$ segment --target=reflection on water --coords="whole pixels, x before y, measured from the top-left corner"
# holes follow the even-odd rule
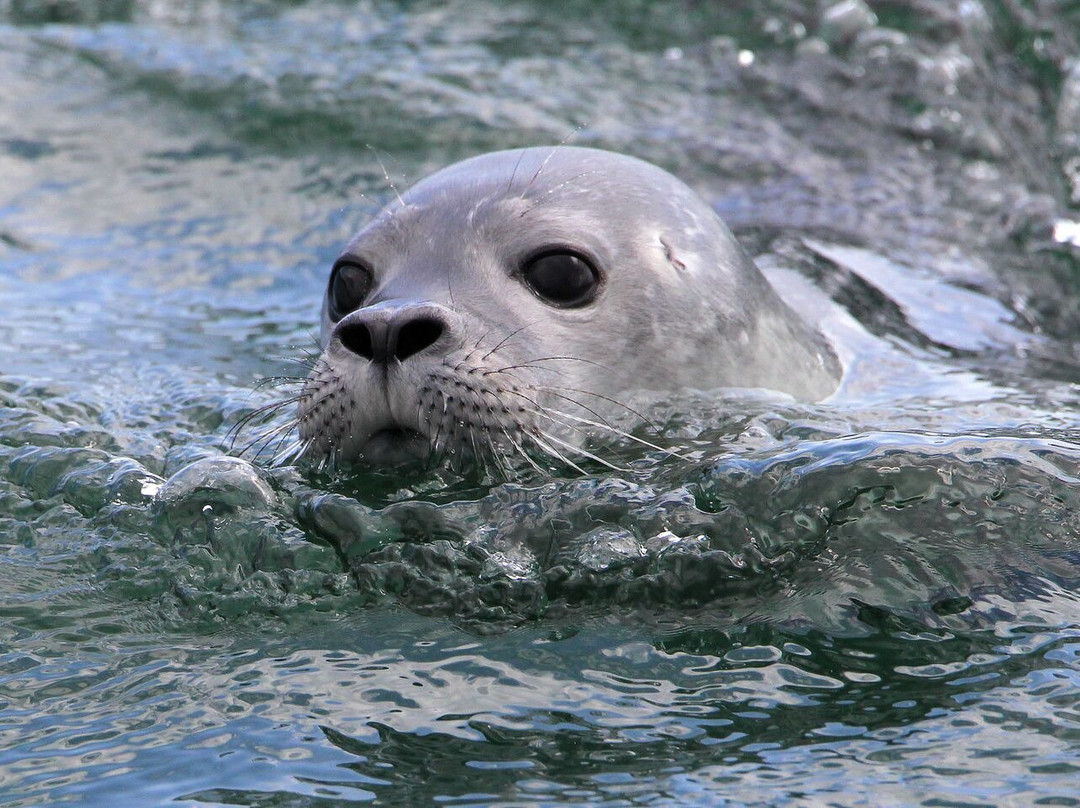
[[[566,802],[580,801],[917,802],[1074,804],[1080,734],[1078,476],[1074,211],[1080,124],[1077,12],[993,2],[682,5],[583,3],[135,3],[21,1],[0,6],[0,793],[10,802],[317,804],[373,801]],[[328,262],[374,208],[430,169],[481,150],[566,141],[627,151],[673,169],[718,208],[782,290],[824,324],[850,361],[843,390],[829,402],[808,406],[753,393],[641,401],[659,435],[628,419],[623,425],[672,452],[603,443],[631,466],[490,482],[445,470],[407,476],[265,468],[219,459],[231,425],[283,393],[255,385],[260,377],[297,374],[291,360],[309,351]]]

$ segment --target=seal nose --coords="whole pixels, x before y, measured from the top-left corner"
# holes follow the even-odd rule
[[[394,360],[401,362],[435,344],[445,331],[445,325],[435,313],[425,308],[413,307],[389,310],[377,308],[359,310],[341,321],[338,326],[337,337],[343,346],[352,352],[372,362],[385,363]]]

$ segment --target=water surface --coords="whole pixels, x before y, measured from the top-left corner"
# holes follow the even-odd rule
[[[1076,11],[998,3],[687,3],[30,2],[0,3],[0,801],[9,804],[334,805],[353,802],[424,803],[1077,804],[1080,744],[1080,450],[1077,397],[1080,92]],[[338,249],[381,202],[432,169],[485,150],[565,141],[626,151],[669,168],[703,193],[777,282],[831,297],[836,337],[854,357],[843,391],[831,401],[808,406],[761,394],[722,393],[641,402],[657,429],[625,424],[672,453],[616,444],[627,468],[559,468],[502,482],[444,470],[409,476],[262,466],[227,460],[229,430],[246,413],[288,394],[257,381],[289,373],[311,348],[326,273]]]

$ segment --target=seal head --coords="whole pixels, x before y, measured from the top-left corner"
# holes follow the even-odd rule
[[[490,153],[457,163],[424,179],[384,209],[348,243],[331,272],[322,310],[321,353],[302,391],[299,409],[300,436],[306,451],[318,456],[383,465],[410,458],[455,455],[496,460],[537,450],[561,459],[632,390],[666,391],[728,387],[768,388],[811,400],[828,396],[838,385],[840,366],[826,341],[781,300],[713,210],[685,184],[658,167],[631,157],[595,149],[556,147]]]

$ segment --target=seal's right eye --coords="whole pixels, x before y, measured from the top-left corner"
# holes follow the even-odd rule
[[[371,290],[372,276],[371,270],[362,265],[347,261],[339,261],[332,270],[328,288],[328,313],[331,320],[336,322],[346,315],[360,307]]]

